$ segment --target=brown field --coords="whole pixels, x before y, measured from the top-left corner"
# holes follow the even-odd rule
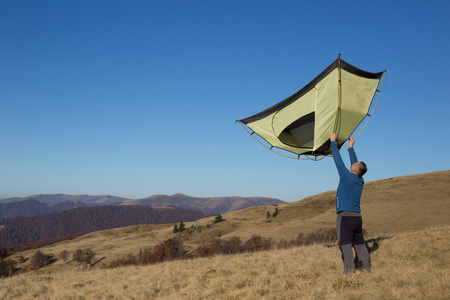
[[[260,299],[450,299],[450,257],[448,253],[450,233],[450,170],[431,173],[392,178],[366,183],[361,203],[364,225],[371,239],[379,240],[379,248],[371,254],[373,273],[359,272],[352,276],[340,276],[342,264],[337,246],[319,245],[282,250],[171,262],[155,265],[104,270],[101,266],[127,254],[137,254],[141,248],[149,247],[176,236],[172,231],[174,225],[142,225],[91,233],[72,240],[40,248],[44,253],[56,256],[64,249],[72,253],[77,249],[92,249],[98,258],[104,258],[100,263],[88,270],[71,263],[66,264],[59,259],[53,264],[37,271],[33,271],[0,281],[0,299],[24,298],[61,299]],[[186,224],[187,229],[193,225],[201,229],[185,235],[184,246],[190,251],[200,244],[213,238],[239,236],[244,242],[254,234],[272,238],[276,242],[282,239],[291,240],[301,233],[309,233],[323,227],[330,228],[335,226],[334,191],[330,191],[295,202],[278,204],[279,213],[276,218],[267,218],[266,213],[275,211],[275,206],[255,207],[224,214],[225,222],[212,225],[213,217]],[[29,259],[37,250],[30,250],[11,256],[16,260],[22,255]],[[29,260],[20,265],[23,270],[28,269]]]
[[[169,262],[155,265],[112,269],[98,269],[86,271],[78,267],[49,273],[40,271],[27,273],[11,278],[3,279],[0,288],[0,299],[434,299],[450,299],[450,258],[448,254],[450,233],[450,226],[440,226],[418,231],[398,234],[379,242],[379,249],[372,253],[372,273],[359,271],[352,276],[339,275],[342,270],[339,250],[335,247],[316,245],[280,250]]]

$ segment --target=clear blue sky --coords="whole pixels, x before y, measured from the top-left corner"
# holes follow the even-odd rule
[[[140,198],[158,194],[182,193],[193,196],[267,196],[292,201],[337,188],[338,176],[331,157],[318,162],[292,160],[276,155],[255,142],[234,120],[250,116],[290,96],[315,77],[341,54],[342,59],[362,69],[373,72],[388,70],[375,115],[354,144],[358,157],[367,163],[369,170],[365,177],[366,181],[450,169],[449,138],[450,3],[445,1],[257,1],[67,1],[0,1],[0,197],[26,196],[36,194],[106,194],[131,198]],[[342,156],[348,166],[348,155],[345,149]]]

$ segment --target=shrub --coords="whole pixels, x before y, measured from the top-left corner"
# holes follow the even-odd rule
[[[84,251],[80,249],[77,249],[73,255],[73,260],[82,263],[87,264],[91,264],[93,260],[95,257],[95,253],[90,249],[85,249]]]
[[[241,239],[238,237],[230,237],[232,238],[222,240],[222,253],[225,254],[234,254],[243,252],[243,248]]]
[[[259,251],[270,250],[270,249],[272,245],[272,240],[269,238],[265,238],[258,235],[253,235],[251,238],[244,243],[243,250],[246,252],[254,252]]]
[[[194,256],[197,257],[205,257],[209,256],[210,251],[209,250],[209,245],[205,243],[202,243],[204,244],[198,246],[194,252]]]
[[[216,216],[214,222],[214,224],[219,223],[225,221],[221,215],[222,214],[220,214]]]
[[[115,260],[110,263],[108,267],[111,268],[116,268],[129,265],[137,265],[139,264],[139,260],[134,256],[131,254],[128,255],[119,259]]]
[[[275,211],[272,216],[275,218],[278,214],[279,213],[278,206],[277,208],[276,206]]]
[[[45,266],[47,263],[49,259],[49,256],[40,251],[38,251],[32,256],[31,261],[31,267],[34,269],[40,268]]]
[[[152,263],[151,262],[151,260],[152,248],[145,248],[140,250],[138,259],[140,263],[144,265]]]
[[[223,244],[221,239],[220,238],[216,238],[211,240],[210,239],[209,243],[204,243],[200,246],[198,246],[194,253],[195,258],[196,257],[206,257],[215,255],[219,255],[223,253]]]
[[[0,258],[0,278],[5,277],[9,277],[13,276],[16,271],[18,270],[16,267],[17,262],[13,260]]]
[[[131,254],[123,257],[112,262],[107,266],[110,268],[114,268],[129,265],[142,265],[151,264],[185,258],[181,239],[177,238],[173,239],[169,239],[161,243],[152,249],[153,248],[145,248],[140,250],[138,257],[136,257]]]
[[[182,243],[180,239],[174,238],[176,239],[169,239],[157,245],[154,250],[150,256],[150,260],[152,263],[156,263],[160,262],[173,260],[182,258],[184,254],[183,249]]]
[[[305,239],[305,244],[324,243],[333,243],[337,241],[337,237],[336,230],[335,228],[331,228],[325,229],[326,228],[322,228],[308,235]]]
[[[181,232],[185,230],[185,224],[181,221],[179,225],[178,232]]]
[[[81,257],[83,257],[83,253],[81,249],[77,249],[73,255],[72,257],[74,261],[81,262],[82,262],[83,258]]]
[[[303,233],[299,233],[297,237],[294,241],[290,243],[290,245],[295,246],[302,246],[306,244],[306,242],[305,235]]]
[[[337,240],[336,228],[322,228],[318,230],[305,236],[302,232],[301,232],[295,240],[288,241],[282,240],[279,242],[277,247],[280,249],[283,248],[289,248],[291,247],[308,245],[318,243],[335,243]]]
[[[242,253],[244,250],[241,239],[238,237],[232,237],[228,239],[220,239],[218,238],[210,240],[209,243],[204,243],[198,247],[194,252],[194,257],[204,257],[216,255],[226,255],[231,254]]]
[[[91,265],[95,257],[95,253],[90,249],[85,249],[83,253],[83,261],[86,265],[87,264]]]

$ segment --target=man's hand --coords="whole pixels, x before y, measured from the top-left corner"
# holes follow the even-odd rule
[[[355,138],[351,138],[353,139],[350,139],[349,143],[349,147],[353,147],[355,142]]]
[[[334,133],[330,136],[330,140],[332,141],[336,141],[336,133]]]

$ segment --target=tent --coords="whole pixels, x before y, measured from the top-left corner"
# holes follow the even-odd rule
[[[268,143],[272,151],[274,147],[296,154],[298,159],[303,155],[308,158],[331,155],[329,136],[336,131],[339,148],[346,142],[367,115],[370,119],[369,110],[378,88],[379,83],[385,72],[371,73],[357,68],[339,58],[329,66],[308,84],[293,95],[269,108],[248,118],[237,120],[244,128],[248,128]]]

